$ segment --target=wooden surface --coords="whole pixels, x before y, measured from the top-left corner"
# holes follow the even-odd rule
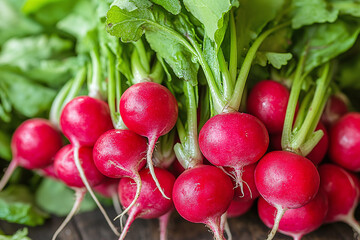
[[[74,218],[57,238],[59,240],[116,240],[117,238],[111,231],[99,211],[95,211],[78,214]],[[269,229],[264,226],[256,214],[256,210],[254,206],[250,212],[238,218],[229,220],[229,224],[233,235],[233,240],[261,240],[265,239]],[[171,218],[168,228],[168,240],[212,240],[212,234],[203,224],[195,224],[187,222],[178,215],[174,213]],[[303,240],[347,240],[356,239],[352,229],[343,223],[338,223],[334,224],[328,224],[323,226],[318,230],[304,237]],[[150,220],[136,219],[127,235],[126,240],[159,240],[158,220]],[[49,240],[56,229],[61,223],[63,218],[53,217],[47,221],[45,225],[38,227],[29,227],[29,236],[34,240]],[[7,223],[0,220],[0,228],[8,234],[11,234],[23,226]],[[292,239],[277,232],[275,240],[290,240]],[[115,216],[115,212],[109,207],[107,210],[111,217]]]

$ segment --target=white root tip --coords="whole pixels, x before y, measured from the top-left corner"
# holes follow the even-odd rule
[[[272,240],[274,237],[278,229],[280,221],[281,221],[281,219],[285,213],[287,209],[285,208],[280,207],[282,206],[276,206],[277,211],[273,227],[271,231],[268,235],[267,240]]]
[[[163,197],[169,200],[171,199],[167,196],[166,195],[161,187],[159,182],[155,174],[154,169],[153,163],[152,161],[152,157],[156,142],[158,138],[159,137],[149,138],[149,144],[147,154],[147,164],[150,171],[150,173],[156,185]]]

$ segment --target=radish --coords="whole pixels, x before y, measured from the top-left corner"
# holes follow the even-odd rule
[[[145,166],[145,157],[147,146],[146,138],[143,137],[130,130],[118,130],[114,129],[106,132],[102,135],[100,137],[95,144],[94,149],[94,161],[97,167],[105,176],[113,178],[129,177],[133,179],[137,186],[135,197],[130,205],[125,209],[121,215],[122,216],[134,205],[140,194],[142,183],[138,171]]]
[[[354,217],[354,213],[359,201],[360,193],[359,185],[360,186],[359,180],[357,177],[346,170],[334,164],[324,164],[319,167],[319,171],[321,182],[320,188],[325,192],[328,198],[329,204],[329,209],[325,219],[325,222],[329,223],[334,222],[341,221],[346,223],[352,227],[359,235],[360,233],[360,227],[358,223]]]
[[[283,216],[279,224],[278,231],[284,234],[291,236],[295,240],[299,240],[305,235],[319,228],[324,222],[328,209],[328,202],[325,192],[319,191],[315,198],[308,203],[302,207],[294,209],[288,209]],[[274,225],[274,217],[276,214],[276,208],[272,206],[262,198],[260,197],[258,201],[258,210],[259,216],[266,226],[270,228]]]
[[[286,112],[288,102],[290,94],[288,89],[280,83],[272,80],[263,80],[256,84],[251,90],[247,99],[247,112],[255,116],[261,120],[267,128],[268,132],[272,134],[277,133],[281,133],[283,128]]]
[[[168,198],[162,190],[154,172],[153,167],[152,157],[156,142],[160,136],[164,135],[170,131],[175,126],[178,115],[178,107],[176,99],[167,88],[157,83],[151,82],[144,82],[133,85],[124,92],[120,100],[120,113],[125,124],[129,129],[140,135],[148,138],[149,144],[147,154],[147,163],[151,174],[157,186],[164,197]]]
[[[100,100],[91,97],[85,96],[82,96],[75,98],[65,105],[60,117],[60,125],[62,130],[64,134],[70,141],[74,146],[88,146],[92,147],[95,143],[98,138],[105,132],[113,128],[109,109],[107,104]]]
[[[326,104],[323,112],[321,118],[321,120],[327,128],[329,128],[333,125],[344,115],[348,112],[348,108],[346,102],[349,102],[348,101],[344,95],[334,95],[330,96]]]
[[[11,148],[13,156],[13,159],[0,182],[0,191],[3,189],[11,176],[14,170],[19,166],[29,169],[36,169],[45,167],[51,164],[56,153],[62,146],[63,143],[61,135],[51,123],[51,122],[45,119],[35,118],[24,121],[24,122],[17,128],[12,137],[11,144]]]
[[[107,215],[105,211],[96,197],[86,177],[79,159],[79,148],[85,146],[93,146],[98,138],[105,132],[113,128],[109,108],[105,102],[88,96],[81,96],[73,99],[65,105],[60,116],[60,126],[64,134],[70,141],[74,148],[73,149],[75,165],[79,172],[81,178],[88,191],[104,216],[107,222],[115,234],[119,236],[119,234]]]
[[[60,180],[62,181],[68,186],[74,189],[76,198],[72,209],[63,222],[56,231],[53,236],[51,240],[55,240],[58,235],[75,214],[78,210],[86,192],[86,189],[75,163],[74,156],[75,147],[71,145],[67,145],[58,151],[55,157],[54,164],[54,168],[55,172]],[[92,148],[86,147],[80,147],[79,150],[78,157],[81,163],[84,173],[88,179],[88,184],[95,186],[101,183],[105,178],[97,169],[93,161],[92,155]]]
[[[244,166],[257,162],[265,153],[268,147],[269,141],[268,133],[263,123],[255,117],[249,114],[236,112],[230,112],[217,115],[208,120],[200,131],[199,138],[199,143],[200,149],[206,159],[213,164],[217,166],[230,167],[235,171],[236,184],[240,186],[241,191],[244,196],[243,187],[242,172]]]
[[[280,221],[287,209],[292,209],[302,207],[314,198],[318,191],[320,183],[319,173],[313,163],[304,157],[290,152],[282,151],[276,151],[266,154],[259,162],[255,170],[255,180],[256,186],[261,196],[270,204],[277,208],[277,212],[274,226],[268,237],[268,240],[273,238],[277,230]]]
[[[357,172],[360,171],[360,112],[353,112],[345,115],[331,128],[330,133],[329,156],[332,161],[348,170]]]
[[[223,240],[224,238],[220,224],[221,224],[221,217],[227,210],[234,196],[232,181],[223,171],[216,167],[207,165],[198,165],[198,166],[188,169],[184,172],[176,179],[172,195],[175,207],[179,214],[188,221],[196,223],[204,223],[213,231],[215,239],[219,240]]]
[[[307,158],[313,162],[316,166],[320,164],[324,158],[328,150],[329,140],[328,132],[325,127],[321,122],[319,122],[315,130],[315,131],[320,130],[322,130],[324,134],[318,143],[306,157]],[[274,135],[270,135],[270,145],[273,151],[274,150],[282,150],[281,145],[281,134],[272,134]]]
[[[158,218],[167,213],[173,208],[173,203],[171,199],[164,198],[157,187],[151,174],[149,169],[142,169],[139,173],[142,182],[142,186],[140,194],[135,204],[129,210],[129,216],[119,239],[120,240],[124,239],[132,223],[137,217],[147,219]],[[124,207],[128,207],[132,203],[137,191],[136,185],[133,179],[125,177],[121,179],[118,187],[118,191],[120,202]],[[162,187],[165,194],[171,196],[173,189],[175,178],[171,173],[163,169],[157,168],[155,166],[154,171],[158,180]]]

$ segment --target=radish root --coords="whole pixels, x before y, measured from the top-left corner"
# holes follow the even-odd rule
[[[75,191],[75,201],[71,210],[65,219],[62,223],[58,228],[54,234],[52,238],[52,240],[55,240],[61,231],[64,229],[68,222],[69,222],[79,209],[81,205],[81,203],[86,193],[86,189],[84,188],[76,188]]]
[[[280,207],[282,206],[276,206],[277,211],[273,227],[267,238],[267,240],[272,240],[274,237],[278,229],[280,221],[281,221],[281,219],[285,213],[287,209],[285,208]]]
[[[2,178],[0,182],[0,191],[2,191],[5,186],[13,173],[16,168],[17,168],[18,164],[17,160],[15,159],[13,159],[10,163]]]
[[[147,161],[148,167],[150,171],[150,173],[157,187],[161,193],[163,197],[169,200],[171,199],[167,196],[166,195],[161,187],[159,182],[155,174],[152,159],[153,152],[156,144],[156,142],[158,138],[156,135],[155,137],[149,138],[149,144],[147,154]]]
[[[75,164],[79,172],[79,174],[86,188],[97,205],[99,209],[103,215],[107,222],[110,227],[114,233],[114,235],[115,233],[118,237],[120,234],[109,218],[106,212],[97,198],[92,189],[86,177],[83,169],[80,162],[79,155],[79,147],[80,146],[76,145],[74,147],[74,158]]]

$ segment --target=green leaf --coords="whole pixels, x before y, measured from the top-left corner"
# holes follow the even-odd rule
[[[70,211],[73,205],[74,201],[74,191],[68,187],[64,183],[48,178],[47,178],[42,181],[35,194],[35,200],[38,206],[48,212],[54,214],[58,216],[66,216]],[[81,204],[80,211],[89,211],[95,209],[96,205],[89,195],[86,195]]]
[[[306,25],[310,25],[316,23],[334,22],[337,18],[339,11],[336,9],[330,7],[325,0],[296,0],[292,2],[293,13],[292,26],[296,29]]]
[[[304,71],[310,71],[316,67],[332,59],[351,48],[354,44],[360,32],[360,22],[357,20],[339,20],[334,23],[328,23],[309,26],[307,27],[297,35],[300,39],[297,43],[294,49],[298,56],[300,56],[308,45],[309,49],[307,51],[305,66]]]
[[[179,0],[151,0],[152,2],[161,6],[171,13],[175,15],[179,14],[181,10],[181,4]]]
[[[192,28],[190,23],[185,16],[178,16],[176,20],[172,20],[170,15],[158,7],[153,6],[151,10],[147,9],[139,9],[129,12],[116,6],[112,6],[108,13],[107,23],[109,27],[109,32],[113,35],[121,38],[121,40],[126,42],[131,41],[136,41],[146,32],[146,38],[152,49],[172,67],[175,74],[180,78],[193,83],[197,82],[197,77],[198,65],[193,55],[188,48],[184,46],[185,39],[177,32],[173,29],[175,28],[184,35],[186,34],[193,35]]]
[[[127,11],[116,6],[112,6],[108,12],[107,17],[107,24],[109,33],[117,37],[121,38],[122,41],[125,42],[137,41],[144,33],[146,28],[156,24],[154,17],[150,10],[146,9],[136,9],[130,12]]]
[[[222,0],[223,1],[211,0],[184,0],[184,4],[188,11],[191,13],[204,25],[205,33],[210,39],[220,45],[226,31],[221,31],[221,36],[216,37],[216,33],[221,29],[227,24],[224,20],[224,15],[229,12],[232,7],[239,5],[238,1]]]
[[[27,187],[19,185],[11,185],[1,192],[0,193],[0,218],[9,222],[17,223],[32,226],[42,225],[48,216],[47,214],[41,211],[35,206],[33,197]]]
[[[0,233],[0,240],[32,240],[28,237],[27,236],[28,232],[27,228],[25,228],[18,230],[13,236],[4,235]]]
[[[334,9],[338,10],[340,15],[350,15],[356,17],[360,17],[360,2],[356,0],[330,0],[329,3],[333,9]]]
[[[0,3],[0,45],[4,43],[7,40],[13,37],[20,37],[28,35],[33,34],[39,33],[42,29],[42,28],[39,24],[23,15],[20,10],[22,1],[5,0],[1,0]]]
[[[63,39],[55,35],[49,37],[45,35],[41,35],[37,36],[32,36],[20,39],[14,38],[8,41],[3,45],[2,50],[0,54],[0,64],[5,65],[9,65],[18,67],[25,71],[30,69],[34,66],[38,66],[38,61],[46,59],[54,58],[72,49],[73,45],[71,41]]]
[[[276,17],[282,8],[284,4],[285,0],[271,0],[273,1],[265,0],[251,0],[253,1],[245,0],[240,0],[240,5],[236,13],[236,26],[238,45],[238,50],[240,51],[239,58],[249,47],[251,42],[256,38],[266,25]]]
[[[22,11],[27,15],[31,15],[32,18],[39,22],[43,25],[48,26],[52,26],[56,24],[60,20],[67,16],[77,2],[72,0],[26,0],[23,6]]]
[[[267,52],[263,52],[259,51],[258,53],[257,51],[256,61],[255,59],[256,63],[257,63],[262,66],[266,66],[268,63],[272,65],[274,67],[278,69],[287,64],[290,59],[292,58],[292,54],[290,53],[283,53]]]
[[[341,89],[347,88],[352,89],[357,91],[360,90],[360,83],[359,79],[360,73],[360,58],[359,54],[358,54],[351,58],[346,61],[340,61],[338,77],[336,79]]]
[[[6,89],[6,92],[13,107],[17,111],[23,115],[29,118],[39,116],[43,114],[48,111],[55,96],[56,95],[56,91],[38,84],[32,82],[24,77],[20,75],[5,71],[0,71],[0,81],[3,82]]]

